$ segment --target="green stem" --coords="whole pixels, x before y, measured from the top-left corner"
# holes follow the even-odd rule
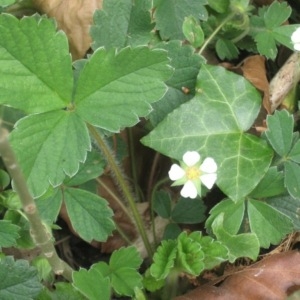
[[[13,151],[8,140],[8,132],[6,129],[0,128],[0,152],[4,163],[11,177],[14,182],[14,186],[22,204],[25,215],[30,225],[30,232],[33,239],[37,246],[40,247],[42,254],[49,262],[55,274],[61,275],[69,281],[72,282],[72,268],[62,260],[58,256],[53,243],[54,239],[51,232],[42,221],[33,198],[29,191],[24,177],[18,164]]]
[[[162,300],[166,300],[173,299],[177,296],[178,286],[179,273],[175,270],[172,270],[169,274],[166,279],[165,285],[162,292]]]
[[[106,143],[102,138],[96,129],[96,128],[89,124],[87,125],[91,134],[97,143],[100,149],[107,160],[113,174],[113,178],[116,182],[120,188],[131,209],[134,220],[138,231],[141,236],[148,254],[150,258],[152,258],[153,252],[149,241],[142,221],[136,206],[136,204],[127,181],[121,171],[114,157]]]
[[[204,43],[200,50],[199,49],[199,54],[201,55],[208,45],[214,38],[217,34],[227,22],[235,16],[235,13],[231,13],[224,19],[214,31]]]

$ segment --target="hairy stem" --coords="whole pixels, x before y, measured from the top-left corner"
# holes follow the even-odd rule
[[[153,252],[145,230],[142,220],[137,209],[137,207],[129,185],[115,159],[109,148],[104,140],[97,131],[92,125],[88,124],[89,130],[106,159],[114,176],[113,177],[117,184],[120,188],[131,209],[134,220],[138,231],[141,236],[149,257],[152,258]]]
[[[69,265],[59,258],[59,257],[54,246],[54,239],[51,232],[42,221],[33,198],[28,189],[25,179],[17,162],[16,158],[8,140],[8,131],[0,126],[0,153],[4,163],[14,183],[15,189],[19,196],[25,214],[30,224],[30,232],[33,239],[36,244],[41,250],[42,254],[49,262],[55,274],[62,276],[69,281],[72,281],[72,274],[73,270]]]

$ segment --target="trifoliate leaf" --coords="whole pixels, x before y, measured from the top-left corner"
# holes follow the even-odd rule
[[[66,175],[70,176],[74,176],[79,169],[79,162],[85,161],[87,150],[90,150],[90,138],[85,123],[80,119],[76,113],[62,110],[58,110],[42,114],[37,114],[21,119],[16,125],[16,129],[12,132],[10,137],[13,148],[20,163],[23,172],[27,180],[28,186],[33,195],[37,197],[45,193],[50,184],[55,187],[62,183]]]
[[[218,164],[218,175],[217,184],[225,194],[236,202],[251,192],[264,175],[270,164],[273,153],[268,145],[261,139],[243,132],[251,127],[261,107],[261,97],[253,86],[242,77],[227,71],[223,68],[214,66],[203,65],[198,76],[197,87],[198,92],[194,98],[169,114],[149,135],[141,140],[144,144],[164,154],[174,158],[180,160],[186,151],[197,151],[204,157],[212,157]]]
[[[282,111],[277,111],[272,115],[267,115],[267,124],[268,128],[265,132],[266,136],[267,136],[268,140],[276,152],[281,156],[285,156],[290,150],[292,145],[293,135],[294,122],[293,117],[287,110],[280,110]]]
[[[300,166],[297,164],[291,161],[286,161],[284,164],[284,182],[287,189],[290,195],[295,198],[300,198]]]
[[[161,245],[157,248],[155,255],[154,253],[153,261],[154,261],[150,268],[150,272],[153,277],[158,280],[165,279],[168,275],[174,266],[175,264],[175,260],[177,253],[177,242],[173,240],[170,240],[166,241],[162,241]]]
[[[73,85],[73,80],[71,58],[68,49],[68,41],[63,31],[57,32],[53,21],[45,18],[27,17],[20,20],[11,15],[5,14],[0,14],[0,60],[1,64],[0,73],[0,104],[5,104],[22,110],[28,113],[36,113],[65,108],[70,103]]]
[[[73,278],[73,286],[89,299],[96,299],[111,300],[111,288],[109,278],[105,278],[97,268],[97,264],[95,264],[89,270],[81,269],[78,271],[73,272],[72,276]]]
[[[287,234],[292,232],[293,226],[291,219],[277,210],[265,203],[260,201],[254,200],[249,200],[247,210],[249,219],[249,223],[251,232],[255,233],[259,241],[260,247],[269,248],[271,244],[275,245],[279,243]]]
[[[111,272],[110,276],[111,280],[111,284],[114,290],[120,295],[125,295],[130,296],[134,295],[134,289],[137,287],[142,288],[142,277],[137,270],[140,266],[142,262],[142,259],[139,254],[135,247],[128,247],[126,248],[122,248],[118,250],[114,251],[110,259],[109,265]]]
[[[216,217],[212,224],[212,228],[213,232],[219,241],[228,248],[229,252],[229,261],[234,262],[237,258],[242,257],[248,257],[252,259],[252,260],[256,260],[259,253],[259,241],[257,237],[254,233],[247,233],[235,235],[230,234],[224,229],[223,224],[223,213]]]
[[[204,269],[205,266],[203,261],[204,257],[204,254],[201,248],[201,244],[197,241],[189,237],[186,232],[182,232],[179,236],[177,240],[178,246],[177,244],[178,252],[177,250],[176,268],[179,268],[181,271],[194,276],[198,276]]]
[[[277,167],[271,167],[267,172],[261,181],[251,193],[250,196],[253,198],[263,198],[276,196],[282,194],[286,192],[286,190],[284,186],[284,179],[283,172],[277,170]]]
[[[199,71],[201,63],[204,63],[204,59],[197,54],[195,54],[193,48],[187,45],[182,45],[181,41],[171,41],[167,43],[160,43],[155,46],[159,49],[164,49],[168,51],[168,57],[171,59],[170,64],[174,69],[174,73],[166,82],[168,88],[167,92],[160,101],[153,103],[153,110],[149,117],[152,124],[154,126],[164,119],[166,115],[183,103],[192,98],[195,93],[195,87],[197,75]]]
[[[174,39],[183,40],[184,36],[182,31],[182,27],[185,17],[192,15],[197,19],[201,19],[203,20],[207,19],[207,11],[204,5],[206,4],[206,0],[192,0],[188,1],[174,0],[163,1],[165,0],[156,1],[154,18],[156,22],[156,28],[159,32],[160,35],[163,40],[169,40]]]
[[[178,223],[191,224],[200,223],[204,221],[205,219],[205,213],[206,207],[203,202],[202,200],[196,199],[190,199],[180,198],[179,200],[174,207],[171,214],[171,218],[174,222]]]
[[[229,199],[227,199],[220,202],[211,209],[210,214],[210,215],[206,221],[205,226],[209,232],[210,231],[211,231],[212,224],[215,218],[219,216],[222,212],[223,214],[223,225],[222,225],[227,232],[233,235],[237,233],[239,230],[243,220],[245,211],[245,202],[243,201],[239,201],[236,203]]]
[[[78,80],[75,98],[76,112],[86,121],[93,125],[114,132],[118,132],[122,127],[131,126],[137,123],[140,117],[148,115],[152,109],[150,103],[157,101],[166,93],[166,87],[163,81],[168,79],[172,72],[168,64],[167,52],[159,50],[150,50],[145,47],[139,47],[134,49],[126,48],[117,53],[113,50],[98,49],[85,65]]]
[[[19,226],[13,225],[10,221],[2,220],[0,222],[0,249],[3,247],[11,247],[16,245],[16,239],[20,238],[19,237]]]
[[[146,7],[142,1],[125,0],[121,2],[118,0],[104,0],[103,3],[102,9],[95,12],[94,17],[94,24],[91,28],[91,35],[94,42],[91,47],[95,50],[100,47],[104,47],[108,49],[115,47],[118,48],[122,48],[129,45],[133,46],[146,45],[149,41],[151,37],[150,33],[153,28],[153,24],[151,23],[150,10]]]
[[[68,214],[70,218],[71,223],[74,229],[84,241],[91,242],[92,240],[101,241],[106,241],[107,238],[112,232],[115,227],[112,218],[113,212],[109,207],[107,201],[94,194],[83,190],[72,188],[68,188],[64,190],[64,200]]]
[[[5,257],[0,259],[0,299],[22,300],[35,299],[39,293],[43,289],[38,278],[36,268],[29,266],[28,261],[24,260],[20,260],[14,261],[13,257]]]

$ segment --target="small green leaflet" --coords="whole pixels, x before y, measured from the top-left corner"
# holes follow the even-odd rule
[[[297,164],[291,161],[286,161],[284,164],[284,183],[290,195],[295,198],[300,198],[300,168],[299,164]]]
[[[66,35],[62,32],[57,32],[53,21],[43,17],[26,17],[20,20],[10,15],[0,15],[0,103],[23,111],[29,114],[35,114],[22,119],[17,123],[16,128],[11,135],[11,141],[22,169],[27,179],[29,187],[35,198],[46,192],[50,184],[56,186],[61,184],[66,175],[70,177],[74,176],[78,170],[80,162],[84,162],[86,158],[86,152],[91,148],[89,135],[85,122],[110,131],[116,132],[125,127],[134,125],[139,121],[139,117],[146,117],[152,109],[151,104],[163,97],[167,88],[164,82],[173,73],[168,64],[167,52],[160,50],[151,50],[145,46],[133,49],[125,48],[117,53],[114,49],[108,51],[101,49],[97,51],[87,59],[82,69],[76,71],[76,79],[73,81],[72,65]]]
[[[217,184],[232,200],[237,201],[251,192],[266,172],[270,164],[273,154],[271,149],[263,140],[244,132],[251,127],[259,111],[261,104],[261,97],[253,86],[242,77],[227,71],[223,68],[214,66],[204,65],[200,69],[196,87],[198,91],[193,99],[177,108],[164,119],[149,135],[141,140],[144,144],[168,156],[181,160],[183,155],[186,151],[197,151],[204,157],[213,157],[218,164],[218,175]]]
[[[64,200],[69,217],[70,217],[71,223],[74,229],[84,241],[91,242],[92,240],[101,241],[106,241],[108,236],[110,235],[115,228],[112,218],[113,212],[109,207],[107,201],[103,199],[98,196],[87,191],[73,188],[67,188],[64,192]]]
[[[26,300],[31,299],[35,299],[39,293],[42,289],[42,286],[39,280],[36,269],[30,266],[27,260],[20,260],[14,261],[13,257],[9,256],[0,259],[0,299]]]
[[[191,0],[187,1],[177,0],[159,0],[154,3],[155,9],[154,18],[156,22],[156,28],[159,32],[160,35],[163,40],[169,40],[173,39],[182,40],[184,39],[184,35],[182,31],[182,27],[184,20],[184,18],[191,15],[198,19],[204,20],[207,19],[207,11],[204,5],[208,2],[205,0]]]
[[[94,25],[92,25],[90,33],[93,40],[92,48],[95,50],[100,47],[104,47],[108,49],[115,47],[118,48],[122,48],[129,45],[133,46],[144,45],[148,44],[151,37],[151,30],[153,29],[153,25],[151,22],[150,11],[142,0],[131,1],[133,0],[124,0],[120,2],[119,0],[104,0],[103,2],[102,9],[95,12],[94,17]]]
[[[19,234],[20,227],[11,223],[10,221],[2,220],[0,222],[0,249],[3,247],[9,247],[16,246],[16,240],[20,237]]]

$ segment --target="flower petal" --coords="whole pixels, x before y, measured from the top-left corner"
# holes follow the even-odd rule
[[[185,174],[185,172],[179,165],[175,164],[173,164],[170,169],[168,173],[171,180],[175,181],[182,178]]]
[[[188,180],[184,185],[180,193],[182,197],[186,198],[190,197],[189,198],[195,199],[197,196],[197,190],[195,186],[192,181]]]
[[[209,157],[207,157],[203,162],[200,167],[200,170],[206,173],[215,173],[217,170],[217,165],[214,159]]]
[[[213,174],[205,174],[200,176],[200,179],[203,184],[204,185],[209,189],[211,189],[215,182],[217,178],[217,174],[215,173],[211,173]]]
[[[188,166],[192,166],[196,164],[198,161],[199,163],[200,158],[200,154],[198,152],[194,151],[188,151],[183,155],[183,159],[184,163]]]
[[[294,50],[299,51],[300,51],[300,43],[295,43],[294,46]]]
[[[300,42],[300,27],[298,28],[292,33],[291,37],[292,43],[293,43],[295,44]]]

